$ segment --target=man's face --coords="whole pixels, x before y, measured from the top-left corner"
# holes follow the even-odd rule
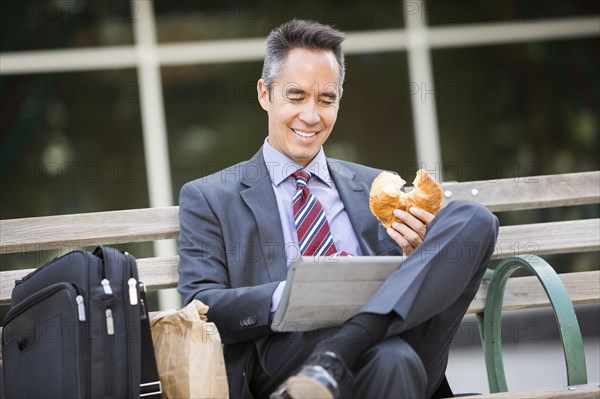
[[[334,55],[331,51],[321,51],[296,48],[289,52],[284,66],[279,77],[273,82],[270,97],[265,83],[261,78],[257,85],[259,101],[268,114],[268,140],[271,146],[303,166],[307,166],[331,133],[337,117],[341,92],[339,85],[339,68]]]

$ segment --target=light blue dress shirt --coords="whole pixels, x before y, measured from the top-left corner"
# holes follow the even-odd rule
[[[330,176],[323,148],[322,147],[305,169],[313,175],[308,183],[308,187],[316,198],[321,202],[331,230],[334,243],[338,251],[345,251],[350,254],[358,256],[362,254],[356,235],[334,182]],[[296,230],[293,217],[292,200],[296,190],[295,181],[291,174],[303,167],[285,155],[274,149],[266,139],[263,148],[263,155],[275,194],[283,233],[288,268],[300,255]],[[278,306],[285,283],[285,281],[279,284],[273,295],[271,309],[273,313]]]

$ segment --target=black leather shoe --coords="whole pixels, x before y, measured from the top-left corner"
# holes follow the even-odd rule
[[[350,396],[350,387],[352,376],[346,365],[334,352],[326,352],[314,354],[310,356],[298,374],[287,379],[270,397],[270,399],[336,399]]]

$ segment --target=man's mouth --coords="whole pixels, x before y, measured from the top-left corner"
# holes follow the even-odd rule
[[[319,132],[307,132],[295,129],[291,129],[294,133],[300,136],[305,138],[309,138],[314,136]]]

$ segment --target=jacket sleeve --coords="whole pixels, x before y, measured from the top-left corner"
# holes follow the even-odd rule
[[[178,269],[179,276],[178,289],[186,305],[195,298],[209,306],[207,317],[217,325],[224,344],[228,344],[253,339],[273,332],[270,327],[270,311],[272,295],[279,283],[278,281],[253,286],[231,287],[230,270],[228,266],[228,256],[234,256],[235,246],[228,248],[218,216],[202,191],[198,182],[190,182],[183,186],[180,193],[179,206],[180,235],[178,248],[180,259]]]

